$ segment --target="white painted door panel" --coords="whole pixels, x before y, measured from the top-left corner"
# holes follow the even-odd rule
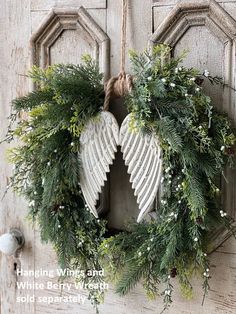
[[[3,137],[7,129],[7,117],[10,112],[10,103],[13,98],[26,94],[32,86],[25,75],[33,61],[43,66],[59,62],[78,62],[82,53],[91,53],[99,62],[101,69],[108,75],[115,75],[119,72],[120,54],[120,20],[121,0],[116,0],[0,0],[0,58],[1,62],[0,73],[1,86],[0,103],[0,137]],[[36,295],[59,296],[61,292],[55,289],[23,291],[16,288],[16,282],[27,280],[21,276],[16,277],[14,269],[20,266],[24,269],[56,269],[56,257],[50,245],[43,245],[40,241],[39,232],[25,218],[27,211],[27,204],[13,193],[9,193],[0,204],[0,235],[13,227],[19,227],[25,235],[26,245],[18,260],[0,255],[0,314],[27,314],[61,314],[94,313],[94,310],[87,299],[84,305],[55,303],[49,305],[45,303],[16,303],[17,296]],[[222,21],[218,13],[210,26],[203,21],[192,25],[176,40],[178,34],[173,34],[178,26],[162,35],[173,39],[174,53],[178,54],[184,49],[189,49],[189,54],[185,62],[186,66],[196,66],[203,70],[207,68],[215,75],[224,76],[233,86],[235,79],[235,45],[234,40],[236,32],[230,33],[233,23],[232,18],[236,19],[236,1],[232,0],[216,1],[225,11]],[[174,297],[175,303],[167,313],[174,314],[232,314],[236,312],[235,276],[236,258],[236,242],[230,239],[212,254],[212,271],[211,290],[204,306],[201,306],[202,293],[200,280],[193,283],[196,287],[194,299],[186,302],[177,289]],[[192,3],[215,4],[215,1],[140,0],[129,0],[128,20],[127,49],[143,50],[163,22],[173,10],[176,4]],[[110,173],[110,203],[112,210],[109,217],[112,227],[121,228],[127,218],[137,215],[138,209],[124,164],[119,152]],[[162,308],[161,298],[154,301],[148,301],[141,287],[137,287],[132,293],[124,298],[118,297],[111,287],[100,310],[102,314],[124,314],[159,313]],[[234,95],[224,92],[219,88],[210,88],[206,84],[205,89],[213,98],[219,108],[223,108],[229,112],[232,118],[236,118]],[[0,145],[0,182],[1,196],[8,182],[12,170],[5,157],[6,145]],[[225,201],[229,210],[234,213],[236,209],[235,192],[236,188],[235,175],[228,174],[230,182],[225,188]],[[81,22],[77,26],[75,14],[82,4],[94,21],[88,26],[80,15]],[[111,109],[120,124],[126,113],[120,100],[111,104]],[[195,16],[213,16],[206,8],[203,13],[200,8],[195,11]],[[27,279],[33,283],[47,282],[47,277]],[[40,26],[52,23],[47,31]],[[131,71],[129,63],[127,60],[127,70]],[[78,293],[74,290],[70,294],[75,295]],[[59,17],[60,25],[55,24]],[[32,34],[36,34],[31,42]],[[52,280],[57,283],[57,277]],[[65,296],[70,292],[64,291]],[[154,39],[158,41],[158,36]],[[34,53],[32,58],[32,48]]]

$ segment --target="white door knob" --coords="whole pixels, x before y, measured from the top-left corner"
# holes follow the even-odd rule
[[[18,249],[19,249],[23,246],[24,242],[24,237],[22,233],[18,230],[17,229],[13,229],[8,233],[6,233],[0,236],[0,251],[5,254],[8,255],[14,255]]]

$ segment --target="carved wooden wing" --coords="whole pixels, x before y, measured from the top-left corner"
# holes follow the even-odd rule
[[[128,115],[123,122],[120,131],[119,142],[125,163],[128,168],[128,172],[130,175],[130,181],[137,197],[137,203],[138,201],[140,211],[138,217],[137,222],[140,222],[143,218],[150,210],[157,194],[161,179],[162,167],[161,149],[159,144],[159,140],[155,134],[145,134],[140,131],[135,132],[130,130],[130,115]]]
[[[107,179],[107,174],[109,171],[109,167],[113,162],[117,149],[119,134],[119,127],[115,118],[110,112],[105,111],[100,113],[98,117],[89,121],[82,133],[80,137],[80,156],[82,165],[80,173],[80,181],[82,193],[89,208],[96,218],[98,216],[96,208],[96,204],[99,198],[99,193],[101,193],[102,187]]]

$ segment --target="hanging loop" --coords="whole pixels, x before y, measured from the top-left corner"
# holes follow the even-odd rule
[[[127,23],[127,18],[128,8],[127,1],[129,0],[122,0],[122,18],[121,35],[121,49],[120,72],[125,72],[125,68],[126,46],[126,41]]]
[[[133,84],[132,83],[132,76],[129,74],[124,73],[126,72],[120,72],[118,76],[111,77],[108,81],[105,88],[105,99],[103,108],[104,112],[109,110],[109,104],[112,97],[122,97],[126,95],[131,92]]]
[[[126,39],[127,23],[128,1],[129,0],[122,0],[122,12],[121,35],[121,52],[120,69],[120,73],[116,76],[110,78],[106,84],[105,89],[105,99],[104,103],[103,110],[108,111],[109,109],[109,105],[111,97],[122,97],[128,94],[132,89],[132,76],[128,74],[125,73],[125,69],[126,45]]]

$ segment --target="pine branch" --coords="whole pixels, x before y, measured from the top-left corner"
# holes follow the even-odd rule
[[[147,266],[142,264],[143,263],[138,264],[137,261],[133,260],[130,264],[130,261],[125,267],[125,269],[123,273],[124,274],[118,282],[116,288],[116,292],[121,295],[126,295],[130,290],[134,288],[145,274],[147,270]]]

